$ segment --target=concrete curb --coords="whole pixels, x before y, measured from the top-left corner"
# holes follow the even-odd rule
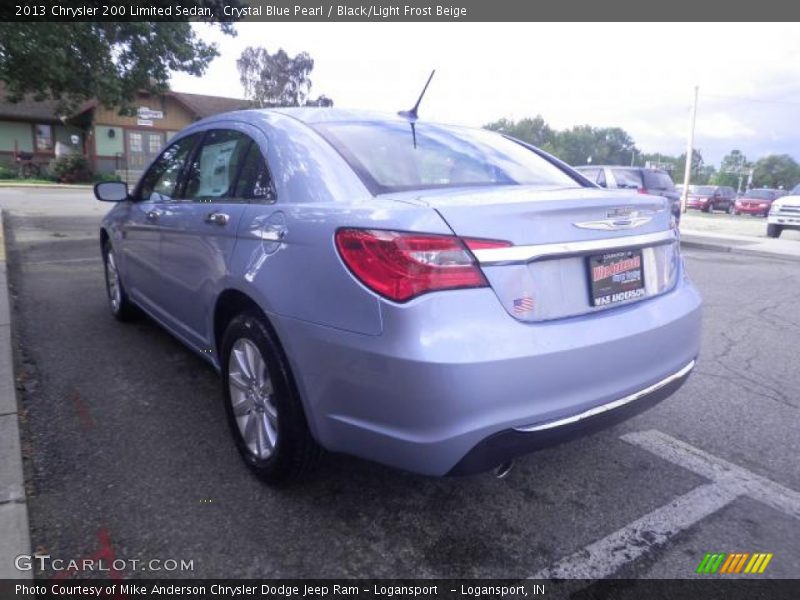
[[[747,255],[765,258],[794,261],[799,260],[797,255],[750,248],[745,245],[737,245],[727,244],[714,240],[702,238],[694,239],[681,237],[681,246],[684,248],[699,249],[726,253]]]
[[[89,184],[66,184],[52,183],[54,184],[36,183],[29,184],[23,183],[18,183],[8,181],[4,182],[0,182],[0,188],[34,189],[63,189],[86,190],[93,190],[93,185]]]
[[[6,258],[2,211],[0,211],[0,579],[32,579],[32,571],[18,571],[14,565],[14,560],[19,554],[31,554],[28,515],[24,482],[18,418],[18,408],[15,390],[15,379],[13,369],[10,316],[10,306],[7,281]]]

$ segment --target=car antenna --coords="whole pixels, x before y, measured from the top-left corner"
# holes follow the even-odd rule
[[[412,122],[418,120],[418,109],[421,102],[424,96],[432,78],[435,73],[435,68],[431,73],[416,103],[411,110],[405,111],[399,111],[398,114],[400,116],[408,119]]]
[[[411,127],[413,144],[415,150],[417,146],[416,141],[415,123],[418,118],[418,109],[432,78],[435,73],[435,68],[431,73],[416,103],[411,110],[405,111],[399,111],[397,115],[408,119]]]

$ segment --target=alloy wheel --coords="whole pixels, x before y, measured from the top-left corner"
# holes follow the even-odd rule
[[[273,384],[268,371],[266,362],[255,343],[245,338],[240,338],[232,345],[228,365],[228,382],[232,409],[239,431],[248,450],[259,459],[265,459],[273,455],[278,439],[278,415]]]

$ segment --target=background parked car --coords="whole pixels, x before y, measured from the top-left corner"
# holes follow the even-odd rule
[[[773,201],[785,194],[782,190],[768,189],[765,188],[761,189],[751,189],[742,194],[735,202],[733,214],[737,215],[742,214],[746,214],[766,217],[769,213]]]
[[[800,230],[800,184],[791,190],[788,195],[784,195],[772,202],[767,223],[767,237],[778,238],[784,229],[791,229]]]
[[[736,192],[732,187],[726,186],[702,185],[690,185],[688,190],[687,201],[687,209],[695,209],[710,213],[715,210],[721,210],[732,214],[735,207]],[[682,186],[676,188],[681,194],[682,190]]]
[[[600,165],[587,165],[574,167],[590,180],[600,186],[609,189],[625,189],[635,191],[641,194],[649,194],[662,196],[670,200],[672,213],[679,219],[680,215],[680,196],[668,172],[663,170],[640,167],[612,166]]]

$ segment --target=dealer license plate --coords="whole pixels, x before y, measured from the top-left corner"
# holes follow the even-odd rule
[[[588,263],[592,306],[608,306],[644,297],[645,293],[642,254],[642,250],[628,250],[601,255],[590,256]]]

